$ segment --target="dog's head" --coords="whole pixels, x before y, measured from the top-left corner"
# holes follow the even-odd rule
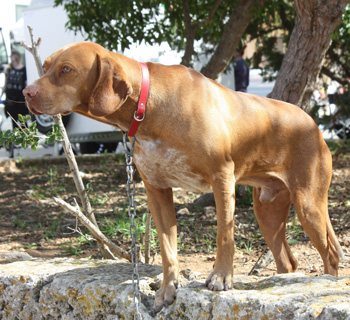
[[[43,76],[23,90],[26,99],[27,105],[31,112],[35,114],[44,114],[55,115],[60,113],[65,114],[75,111],[82,106],[94,116],[106,116],[115,112],[125,101],[132,92],[132,88],[122,64],[117,62],[117,60],[109,51],[98,45],[90,42],[83,42],[68,46],[59,50],[46,59],[43,66],[44,70]]]

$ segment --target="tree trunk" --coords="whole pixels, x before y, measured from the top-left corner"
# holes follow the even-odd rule
[[[309,92],[314,85],[321,68],[322,62],[326,52],[331,42],[331,36],[336,27],[340,24],[343,11],[349,0],[295,0],[296,16],[295,25],[288,45],[288,49],[285,55],[273,89],[269,96],[272,98],[286,101],[301,106],[305,111],[309,111],[308,108],[310,95],[306,93],[308,88]]]
[[[183,12],[185,31],[185,36],[186,40],[185,51],[180,64],[190,67],[192,66],[192,59],[195,52],[194,47],[195,40],[198,30],[206,27],[212,20],[214,16],[222,1],[223,0],[216,0],[208,15],[202,21],[192,22],[192,17],[191,19],[189,0],[183,0]]]
[[[239,47],[239,43],[255,11],[264,1],[260,0],[240,0],[237,5],[233,10],[231,15],[224,27],[223,34],[220,41],[207,65],[202,68],[201,72],[206,76],[213,79],[217,78],[219,74],[225,70]]]
[[[184,0],[183,3],[183,7],[184,23],[185,27],[186,43],[185,50],[183,58],[182,56],[181,64],[186,66],[191,67],[192,57],[195,51],[194,48],[194,43],[197,30],[197,25],[192,24],[189,6],[189,0]]]

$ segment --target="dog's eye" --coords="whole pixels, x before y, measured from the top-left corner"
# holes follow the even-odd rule
[[[61,70],[61,73],[65,73],[63,74],[68,73],[72,70],[71,67],[67,66],[63,66]]]

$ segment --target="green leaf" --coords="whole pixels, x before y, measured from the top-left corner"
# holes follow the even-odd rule
[[[29,127],[29,130],[33,130],[33,131],[37,128],[37,124],[35,121],[31,123]]]

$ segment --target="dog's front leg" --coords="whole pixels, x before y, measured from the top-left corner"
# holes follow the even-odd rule
[[[215,174],[212,183],[213,190],[216,204],[217,224],[217,251],[216,258],[213,270],[207,279],[206,284],[209,289],[216,291],[227,290],[232,288],[233,268],[234,242],[234,219],[235,197],[235,180],[232,164],[232,168],[228,168],[222,172]]]
[[[178,273],[177,248],[177,230],[175,209],[173,202],[173,194],[171,188],[165,189],[157,189],[145,182],[148,200],[148,205],[154,220],[160,242],[160,246],[163,266],[163,281],[160,289],[157,291],[154,305],[154,309],[157,313],[164,305],[170,305],[174,300],[176,296],[176,292]]]

